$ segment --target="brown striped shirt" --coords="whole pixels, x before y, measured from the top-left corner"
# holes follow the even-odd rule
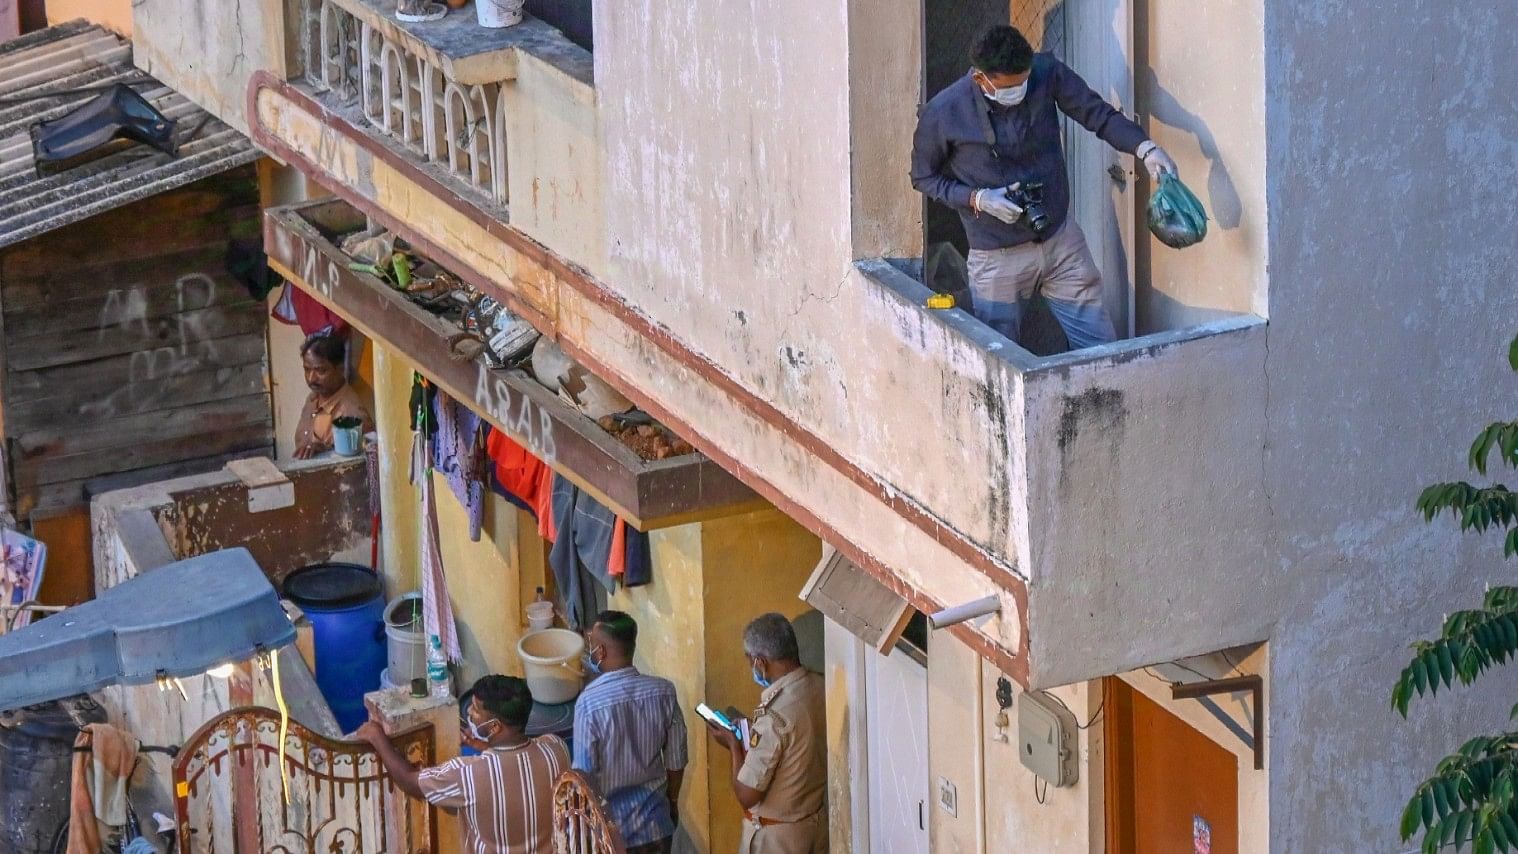
[[[515,747],[494,748],[478,756],[458,757],[442,765],[421,771],[418,781],[428,803],[459,813],[463,830],[463,850],[469,854],[535,854],[552,851],[552,791],[557,778],[571,766],[566,744],[557,736],[545,735]]]

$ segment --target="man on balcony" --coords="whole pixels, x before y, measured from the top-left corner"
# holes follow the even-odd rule
[[[1176,172],[1174,161],[1137,125],[1091,90],[1082,78],[1050,53],[1035,53],[1026,38],[1013,26],[992,26],[977,41],[971,52],[972,70],[932,98],[920,111],[911,164],[911,181],[917,190],[960,213],[969,244],[968,268],[973,315],[1005,336],[1017,341],[1024,309],[1034,294],[1041,291],[1074,350],[1111,341],[1116,334],[1102,300],[1100,275],[1079,225],[1068,217],[1069,192],[1058,112],[1069,116],[1115,149],[1139,157],[1156,183],[1163,172]]]
[[[601,611],[587,634],[586,669],[597,676],[584,690],[576,702],[573,736],[573,767],[589,776],[607,802],[607,812],[620,831],[628,854],[666,854],[671,850],[678,817],[676,807],[688,752],[686,726],[673,684],[666,679],[643,674],[633,665],[638,629],[635,619],[622,611]]]

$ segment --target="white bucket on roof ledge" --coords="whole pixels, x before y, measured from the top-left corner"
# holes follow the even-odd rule
[[[551,705],[569,702],[579,694],[583,684],[583,675],[580,668],[580,657],[585,647],[585,639],[575,632],[557,627],[527,632],[518,642],[518,652],[524,664],[525,677],[534,702]]]
[[[478,19],[480,26],[488,28],[502,28],[518,24],[522,21],[525,0],[475,0]]]

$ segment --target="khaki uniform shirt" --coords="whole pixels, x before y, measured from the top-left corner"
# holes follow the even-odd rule
[[[372,420],[351,384],[346,384],[326,400],[320,400],[314,392],[309,395],[302,409],[295,434],[295,448],[314,442],[326,449],[331,449],[333,442],[333,419],[345,416],[357,417],[363,422],[362,433],[372,430]]]
[[[751,722],[747,755],[738,775],[738,781],[763,793],[763,799],[750,811],[744,823],[740,854],[823,854],[829,849],[826,809],[827,765],[824,682],[820,675],[798,668],[766,688]]]

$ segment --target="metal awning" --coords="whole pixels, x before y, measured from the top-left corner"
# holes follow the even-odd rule
[[[249,659],[261,649],[272,651],[295,640],[295,630],[272,587],[246,548],[218,551],[147,571],[104,592],[92,600],[0,637],[0,711],[97,690],[110,684],[149,684],[160,676],[182,677],[199,673],[217,665]]]
[[[132,65],[132,43],[92,23],[76,21],[38,31],[0,44],[0,249],[125,205],[255,161],[261,155],[250,140]],[[119,84],[128,85],[168,119],[177,122],[174,156],[141,143],[52,175],[38,169],[33,149],[32,128],[40,122],[56,120]]]

